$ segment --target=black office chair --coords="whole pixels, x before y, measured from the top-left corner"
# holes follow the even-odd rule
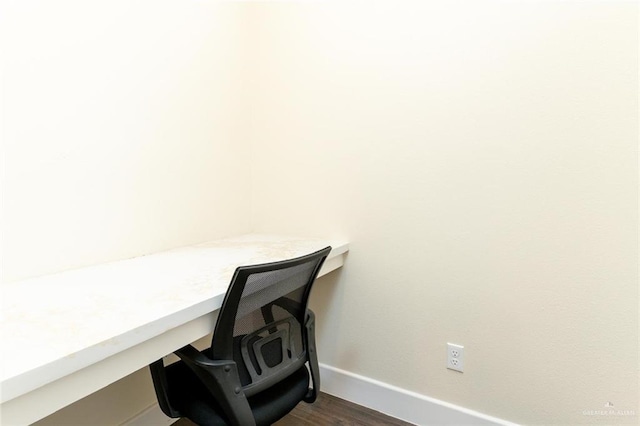
[[[314,402],[319,391],[320,381],[315,344],[314,314],[306,307],[311,288],[331,246],[317,252],[290,260],[237,268],[223,302],[215,327],[211,347],[201,352],[189,344],[175,352],[181,360],[165,367],[162,358],[149,366],[159,404],[164,413],[172,418],[185,417],[199,425],[208,426],[220,425],[253,426],[270,425],[291,411],[301,401]]]

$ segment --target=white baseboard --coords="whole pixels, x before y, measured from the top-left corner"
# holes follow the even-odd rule
[[[321,391],[416,425],[425,426],[435,425],[442,426],[484,426],[488,425],[515,426],[513,423],[429,397],[362,376],[320,363],[321,385]],[[164,415],[158,405],[154,404],[127,422],[122,426],[167,426],[177,421]]]
[[[513,426],[513,423],[429,397],[362,376],[320,363],[321,383],[321,391],[407,422],[422,426],[437,425],[449,425],[453,426],[470,425],[492,425]]]

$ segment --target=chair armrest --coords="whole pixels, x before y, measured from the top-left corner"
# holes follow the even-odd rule
[[[174,354],[178,356],[182,360],[187,363],[194,363],[204,367],[208,366],[213,367],[225,365],[229,363],[236,363],[231,360],[221,360],[219,361],[213,360],[208,357],[191,345],[187,345],[175,351]]]
[[[182,417],[181,413],[172,406],[168,395],[169,389],[163,360],[159,359],[151,364],[149,366],[154,388],[158,401],[158,403],[162,411],[168,416],[172,418],[177,418]]]
[[[319,369],[315,339],[315,314],[309,309],[307,308],[305,318],[305,328],[304,330],[307,346],[309,365],[313,387],[307,393],[304,399],[305,402],[311,403],[315,401],[320,391],[320,378]]]
[[[195,374],[219,403],[233,426],[255,426],[255,420],[240,381],[236,362],[232,360],[212,360],[190,345],[178,349],[175,353]]]

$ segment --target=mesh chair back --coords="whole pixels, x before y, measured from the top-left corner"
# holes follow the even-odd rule
[[[243,389],[247,396],[254,394],[281,380],[301,367],[307,360],[307,345],[305,325],[308,298],[315,278],[331,248],[326,248],[309,255],[285,261],[237,268],[219,314],[213,337],[211,350],[213,359],[232,359],[236,361]]]

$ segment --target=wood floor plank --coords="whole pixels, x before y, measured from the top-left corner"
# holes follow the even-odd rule
[[[352,403],[328,394],[321,393],[315,403],[311,404],[300,403],[290,414],[273,425],[276,426],[305,426],[309,425],[326,426],[332,425],[351,426],[408,426],[410,424],[375,411]]]

